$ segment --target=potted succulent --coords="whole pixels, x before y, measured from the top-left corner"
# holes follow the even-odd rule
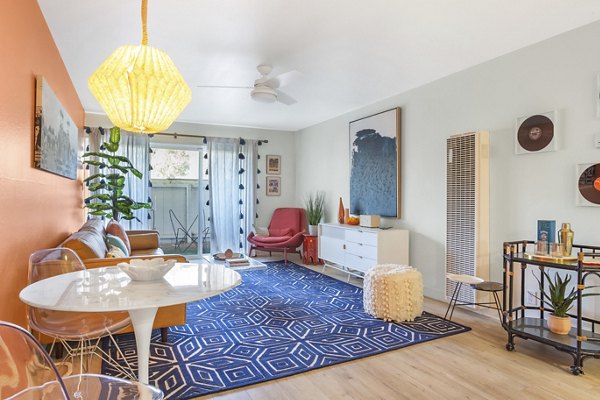
[[[319,191],[314,194],[310,193],[306,199],[306,207],[307,215],[309,226],[309,235],[316,236],[318,232],[318,225],[322,218],[324,214],[324,210],[325,194],[323,191]]]
[[[572,277],[568,275],[563,279],[557,271],[553,280],[547,272],[543,270],[544,277],[548,287],[547,291],[543,291],[540,279],[534,276],[540,286],[541,298],[534,294],[533,295],[553,310],[548,319],[548,326],[551,332],[558,334],[565,335],[569,333],[571,328],[571,322],[570,318],[567,314],[574,304],[573,303],[577,298],[577,292],[575,287],[571,287],[570,292],[567,293],[568,287]],[[581,297],[599,295],[600,293],[584,293]],[[585,287],[592,288],[597,286]]]

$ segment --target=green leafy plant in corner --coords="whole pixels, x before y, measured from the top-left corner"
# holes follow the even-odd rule
[[[141,179],[143,175],[140,171],[136,169],[128,158],[124,156],[117,155],[121,137],[120,128],[114,126],[110,131],[109,140],[101,145],[102,151],[94,152],[85,152],[83,164],[98,167],[99,172],[87,177],[84,181],[88,186],[91,195],[85,199],[85,203],[91,215],[111,218],[117,221],[121,219],[130,220],[134,219],[139,220],[134,214],[135,210],[152,208],[150,203],[138,202],[124,194],[125,181],[128,174],[133,174],[136,178]]]
[[[306,199],[306,208],[309,225],[318,225],[322,218],[324,214],[325,200],[325,194],[323,191],[319,191],[314,194],[310,193]]]
[[[535,278],[538,282],[541,294],[541,298],[534,294],[532,295],[535,297],[546,305],[552,308],[554,315],[558,317],[566,317],[570,309],[574,306],[573,302],[577,299],[577,292],[575,287],[571,287],[571,291],[567,293],[568,287],[572,277],[568,275],[563,279],[557,271],[552,280],[551,276],[543,269],[543,273],[545,277],[545,283],[547,283],[547,291],[543,291],[541,281],[538,277],[534,275]],[[581,297],[600,295],[600,293],[584,293]],[[587,289],[594,288],[598,286],[592,286],[584,288]]]

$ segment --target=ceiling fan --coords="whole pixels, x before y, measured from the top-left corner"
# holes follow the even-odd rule
[[[272,70],[272,66],[268,65],[260,65],[256,67],[261,77],[256,79],[253,86],[221,86],[199,85],[196,87],[208,88],[231,89],[251,89],[250,94],[251,98],[256,101],[270,103],[277,101],[290,106],[298,101],[278,89],[291,83],[303,75],[299,72],[294,70],[276,76],[271,78],[268,77]]]

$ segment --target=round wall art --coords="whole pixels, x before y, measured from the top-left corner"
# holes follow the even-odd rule
[[[577,196],[577,204],[585,206],[596,206],[600,205],[600,164],[582,164],[578,165]]]
[[[554,112],[542,114],[518,118],[517,125],[515,147],[516,154],[521,154],[545,151],[552,151],[556,149],[556,140],[555,119]]]

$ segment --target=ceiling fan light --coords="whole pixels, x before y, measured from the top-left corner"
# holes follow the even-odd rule
[[[251,97],[256,101],[267,103],[271,103],[276,101],[277,97],[276,92],[272,88],[268,87],[255,87],[251,92]]]

